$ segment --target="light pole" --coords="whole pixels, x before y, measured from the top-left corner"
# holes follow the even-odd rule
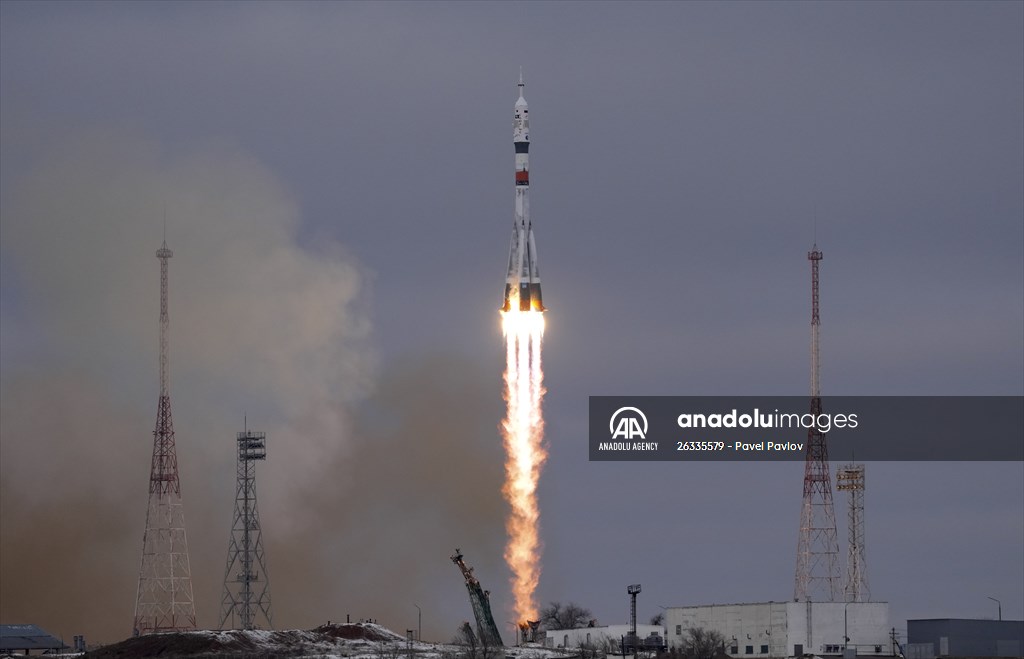
[[[1002,620],[1001,611],[1001,601],[995,598],[989,596],[987,598],[993,601],[997,602],[998,610],[998,620],[1000,621]]]
[[[414,606],[418,609],[418,614],[417,641],[422,643],[422,635],[421,637],[422,629],[421,621],[422,619],[422,613],[421,609],[418,605],[414,603]]]
[[[845,656],[845,651],[850,640],[850,638],[848,635],[848,606],[849,602],[844,603],[844,645],[843,643],[844,654]]]

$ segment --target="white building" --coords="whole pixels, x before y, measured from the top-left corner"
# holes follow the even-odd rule
[[[571,649],[578,648],[583,645],[601,650],[608,647],[609,642],[614,643],[614,647],[618,647],[621,641],[630,631],[630,624],[600,626],[561,630],[547,630],[544,645],[550,648],[562,648]],[[664,638],[665,630],[662,626],[638,624],[636,632],[638,638],[642,641],[654,633]]]
[[[890,636],[888,603],[884,602],[789,602],[712,605],[667,608],[665,617],[668,647],[682,648],[689,628],[700,628],[721,633],[724,637],[726,654],[743,659],[764,659],[807,655],[828,656],[889,656],[893,654]]]

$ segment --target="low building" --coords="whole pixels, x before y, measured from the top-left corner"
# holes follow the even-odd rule
[[[759,659],[806,656],[891,656],[895,654],[890,635],[888,602],[801,602],[789,601],[741,604],[726,604],[667,608],[665,617],[668,646],[682,649],[690,627],[719,632],[724,638],[724,653],[745,659]]]
[[[0,625],[0,654],[6,655],[20,654],[29,655],[35,652],[40,654],[69,649],[61,640],[46,632],[37,626],[29,624],[8,625]]]
[[[1024,621],[1012,621],[969,619],[920,619],[907,621],[907,659],[932,659],[938,657],[1021,657],[1024,646]]]
[[[574,649],[582,647],[596,649],[602,651],[609,649],[618,650],[630,632],[630,624],[599,626],[560,630],[548,630],[545,634],[545,647],[554,648]],[[655,635],[660,639],[664,639],[664,628],[658,625],[638,625],[636,631],[640,644]]]

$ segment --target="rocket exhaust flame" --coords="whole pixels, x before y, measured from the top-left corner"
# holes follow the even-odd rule
[[[506,452],[506,481],[502,492],[512,508],[506,523],[508,535],[505,558],[513,573],[512,585],[516,618],[521,621],[537,619],[538,610],[534,595],[541,572],[540,558],[539,513],[536,491],[541,469],[547,455],[543,446],[543,421],[541,403],[544,392],[541,358],[541,347],[544,328],[544,316],[540,311],[520,311],[518,303],[513,303],[510,310],[502,312],[503,331],[506,342],[507,365],[504,377],[507,415],[502,425]]]

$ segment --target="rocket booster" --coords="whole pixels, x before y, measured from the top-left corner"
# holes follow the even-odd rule
[[[524,84],[521,71],[518,86],[519,96],[514,109],[513,133],[515,152],[515,212],[502,311],[509,311],[517,298],[520,311],[543,311],[537,254],[529,210],[529,118],[527,102],[524,97]]]

